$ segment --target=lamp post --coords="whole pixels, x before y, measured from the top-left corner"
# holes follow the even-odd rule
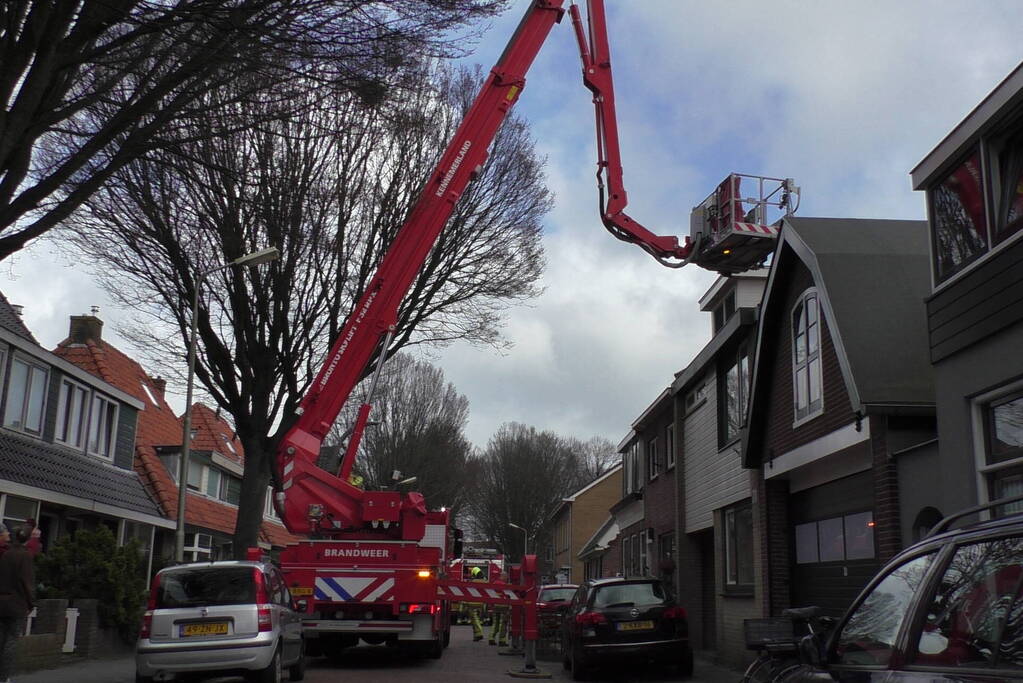
[[[523,555],[523,561],[524,561],[528,548],[528,532],[525,528],[513,523],[508,523],[509,527],[517,529],[523,532],[524,536]]]
[[[214,273],[236,266],[248,266],[253,267],[277,259],[280,252],[275,246],[244,255],[230,262],[208,270],[199,272],[196,279],[191,310],[191,317],[186,388],[186,400],[183,417],[182,445],[178,471],[178,504],[175,546],[175,560],[181,563],[184,559],[185,515],[186,504],[191,432],[191,409],[196,353],[197,317],[199,294],[205,278]]]

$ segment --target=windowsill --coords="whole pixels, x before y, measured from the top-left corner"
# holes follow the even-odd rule
[[[718,445],[718,452],[723,451],[739,443],[741,439],[741,435],[737,434],[736,436],[725,442]]]
[[[719,597],[730,598],[753,598],[755,595],[754,587],[750,586],[746,587],[727,588],[723,591],[719,593]]]
[[[794,420],[792,424],[792,428],[795,429],[804,425],[823,415],[824,413],[823,405],[819,410],[813,413],[798,419]]]

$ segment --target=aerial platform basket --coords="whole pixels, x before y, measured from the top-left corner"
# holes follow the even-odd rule
[[[798,208],[799,190],[792,179],[783,179],[732,173],[702,202],[693,209],[691,216],[691,240],[698,245],[698,252],[693,260],[699,266],[728,275],[761,267],[775,248],[779,233],[780,219],[793,213]]]

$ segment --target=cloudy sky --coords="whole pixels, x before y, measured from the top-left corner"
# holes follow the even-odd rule
[[[803,190],[799,215],[907,219],[925,218],[923,196],[912,191],[908,172],[1023,59],[1019,38],[1023,6],[1018,0],[861,2],[649,0],[606,0],[630,215],[657,234],[686,235],[690,209],[731,172],[794,178]],[[610,238],[598,222],[592,113],[589,93],[583,88],[573,32],[568,18],[555,28],[529,75],[516,111],[531,122],[557,202],[547,219],[545,243],[549,264],[543,297],[509,314],[505,334],[515,347],[503,353],[457,345],[435,353],[432,358],[471,403],[469,438],[481,447],[503,422],[516,421],[584,439],[597,435],[618,443],[634,420],[710,338],[710,320],[696,305],[715,275],[692,266],[679,270],[663,268],[639,249]],[[48,349],[66,336],[68,316],[99,306],[108,338],[117,343],[116,326],[126,318],[93,283],[89,270],[54,257],[51,245],[40,243],[0,265],[0,286],[12,302],[25,305],[25,322]],[[470,60],[491,67],[529,2],[519,0],[487,33]]]

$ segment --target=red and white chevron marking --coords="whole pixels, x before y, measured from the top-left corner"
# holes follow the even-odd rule
[[[438,595],[442,597],[450,597],[456,599],[484,598],[488,597],[498,599],[507,599],[516,600],[520,599],[516,592],[510,589],[501,589],[463,588],[456,586],[438,586]]]
[[[778,229],[774,227],[769,226],[743,222],[735,222],[732,229],[736,232],[748,233],[760,235],[773,236],[778,235]]]

